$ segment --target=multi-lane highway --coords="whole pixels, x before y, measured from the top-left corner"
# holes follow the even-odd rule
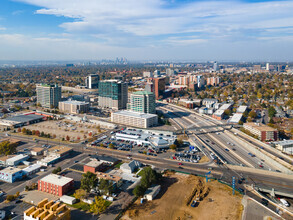
[[[208,132],[204,129],[201,129],[196,135],[192,135],[194,139],[199,139],[215,153],[223,162],[227,162],[229,164],[251,167],[270,170],[273,168],[260,159],[253,155],[247,150],[238,144],[237,140],[233,139],[225,134],[221,129],[214,128],[210,128]],[[214,125],[210,121],[183,111],[182,109],[176,106],[166,106],[158,107],[164,110],[168,110],[168,114],[173,117],[172,119],[183,128],[187,130],[197,127],[209,126]],[[191,131],[190,133],[195,133]]]

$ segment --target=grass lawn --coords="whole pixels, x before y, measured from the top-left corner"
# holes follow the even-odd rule
[[[120,167],[123,163],[124,162],[119,162],[121,163],[116,164],[114,167],[119,169]]]
[[[90,205],[84,202],[81,201],[72,205],[71,206],[77,209],[83,210],[84,211],[88,211],[90,209]]]

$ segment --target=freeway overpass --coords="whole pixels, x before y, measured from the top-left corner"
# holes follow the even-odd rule
[[[176,133],[180,134],[187,131],[201,131],[203,129],[208,130],[206,129],[217,128],[222,128],[226,129],[239,128],[243,126],[241,125],[234,124],[228,123],[226,124],[219,124],[204,126],[197,127],[191,126],[193,127],[188,127],[185,129],[181,129],[176,131]],[[217,131],[212,131],[215,132]],[[207,133],[206,131],[205,133]]]

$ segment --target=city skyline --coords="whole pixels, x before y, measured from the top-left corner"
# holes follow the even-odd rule
[[[2,50],[0,54],[0,60],[87,60],[110,59],[117,57],[125,57],[129,60],[187,60],[202,61],[207,60],[254,61],[292,61],[293,57],[291,52],[293,47],[293,18],[292,13],[293,1],[204,1],[200,0],[192,1],[164,1],[160,0],[140,1],[127,0],[122,3],[114,0],[105,2],[87,0],[83,1],[71,0],[61,1],[53,0],[49,1],[33,0],[4,0],[1,5],[0,12],[0,46]]]

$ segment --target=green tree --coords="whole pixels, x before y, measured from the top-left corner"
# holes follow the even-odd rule
[[[133,189],[133,193],[136,197],[140,197],[144,195],[146,188],[145,188],[140,184],[138,185]]]
[[[87,191],[88,192],[97,185],[97,178],[95,174],[88,171],[88,172],[82,175],[81,184],[81,189],[83,189]]]
[[[109,180],[101,179],[99,183],[99,189],[103,191],[107,194],[111,194],[112,193],[114,188],[113,185]]]
[[[268,109],[268,114],[270,118],[274,117],[276,113],[276,111],[274,107],[272,106],[271,105]]]

